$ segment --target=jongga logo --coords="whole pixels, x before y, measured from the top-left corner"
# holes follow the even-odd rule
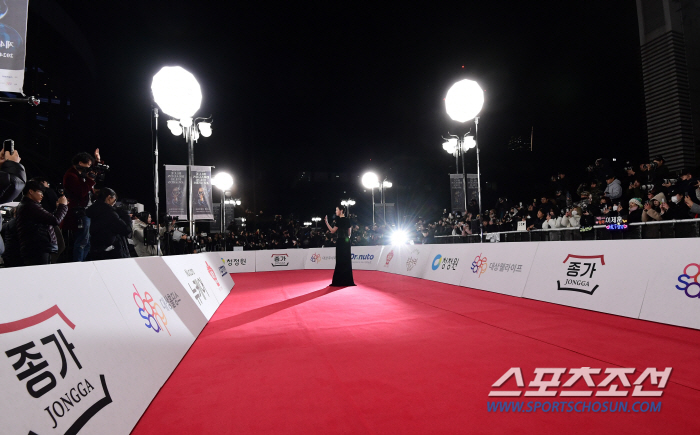
[[[686,296],[690,298],[700,298],[700,283],[698,283],[698,278],[700,275],[700,265],[695,263],[691,263],[686,266],[683,271],[683,274],[678,277],[678,281],[683,285],[676,285],[676,289],[680,290],[685,292]],[[692,272],[694,267],[694,273],[692,276],[689,272],[689,268]]]
[[[604,255],[583,256],[568,254],[563,263],[568,263],[568,267],[566,273],[568,278],[564,280],[564,287],[561,283],[561,280],[557,280],[558,290],[571,291],[592,295],[600,287],[593,282],[593,275],[597,270],[596,265],[605,266]]]
[[[482,257],[482,254],[479,254],[475,259],[472,264],[471,267],[471,271],[474,273],[478,273],[479,278],[480,277],[482,273],[486,271],[488,265],[487,263],[487,259],[486,257]]]
[[[436,270],[439,268],[442,261],[442,257],[439,253],[434,259],[432,263],[432,270]]]
[[[312,253],[310,260],[315,263],[320,263],[321,259],[321,258],[320,254],[316,253],[314,253],[313,255]]]

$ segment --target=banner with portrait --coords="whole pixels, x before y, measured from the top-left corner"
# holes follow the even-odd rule
[[[191,170],[193,193],[192,199],[193,203],[193,216],[194,220],[214,220],[212,201],[212,187],[211,166],[196,166],[192,165]]]
[[[176,217],[180,220],[188,220],[187,211],[187,166],[181,165],[165,165],[166,212],[168,216]]]
[[[450,174],[451,202],[451,212],[466,212],[466,191],[464,183],[464,178],[463,174]]]
[[[23,89],[26,49],[26,36],[28,5],[28,0],[5,0],[0,6],[0,39],[0,91],[22,93]]]

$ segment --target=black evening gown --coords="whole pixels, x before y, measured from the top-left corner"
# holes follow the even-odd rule
[[[336,265],[331,286],[355,286],[352,272],[351,249],[351,244],[348,232],[350,225],[349,218],[342,217],[337,220],[336,225],[338,229],[336,233],[338,237],[336,247]]]

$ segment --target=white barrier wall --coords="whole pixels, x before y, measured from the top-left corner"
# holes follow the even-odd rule
[[[539,243],[533,267],[522,297],[575,307],[635,318],[639,316],[650,273],[658,269],[660,257],[653,247],[657,241],[640,240],[604,241],[546,242]]]
[[[336,253],[334,247],[332,248],[316,248],[304,250],[306,253],[304,269],[334,269],[336,261],[335,258]]]
[[[495,243],[485,243],[481,244],[470,244],[464,248],[467,252],[465,260],[467,267],[460,282],[461,286],[504,294],[512,296],[522,296],[538,247],[538,243],[512,243],[503,245]]]
[[[351,254],[352,268],[356,270],[377,270],[378,265],[382,252],[382,246],[353,246],[351,249]]]
[[[221,251],[215,253],[220,255],[224,261],[227,269],[231,273],[237,273],[256,272],[256,251]]]
[[[640,317],[642,319],[697,329],[700,329],[700,251],[697,239],[678,239],[674,240],[658,240],[654,249],[654,257],[661,257],[658,268],[648,274],[649,280]],[[646,248],[634,258],[650,254]]]
[[[470,247],[453,244],[446,245],[430,245],[430,250],[426,251],[427,255],[421,255],[424,263],[427,259],[427,264],[422,267],[422,278],[454,285],[459,285],[463,275],[469,266],[468,262]]]
[[[279,250],[273,250],[255,251],[256,255],[256,271],[270,271],[293,270],[300,270],[305,268],[305,263],[307,254],[307,250],[303,249],[281,249]]]

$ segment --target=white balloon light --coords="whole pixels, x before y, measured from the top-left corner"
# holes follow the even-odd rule
[[[447,152],[453,155],[457,147],[457,139],[455,138],[449,138],[451,139],[447,139],[445,143],[443,143],[443,149]]]
[[[449,116],[454,120],[460,122],[466,122],[476,117],[482,109],[484,101],[484,92],[476,82],[471,80],[465,79],[454,84],[449,90],[445,98],[446,110]]]
[[[199,84],[193,75],[181,67],[163,67],[153,78],[151,89],[156,103],[167,114],[177,119],[192,118],[200,107],[202,98],[201,89]]]
[[[232,176],[226,173],[222,172],[216,175],[212,180],[212,184],[218,188],[225,191],[231,187],[234,183]]]
[[[464,146],[464,151],[471,149],[476,147],[476,142],[474,136],[466,136],[465,138],[463,148]]]
[[[369,172],[368,172],[363,175],[362,179],[362,183],[365,188],[373,189],[374,188],[378,188],[379,186],[379,181],[378,177],[375,173]]]
[[[183,129],[178,120],[167,120],[167,125],[170,130],[174,135],[178,136],[183,134]]]
[[[206,137],[210,137],[212,133],[211,123],[207,122],[200,122],[197,124],[202,135],[202,136]]]

